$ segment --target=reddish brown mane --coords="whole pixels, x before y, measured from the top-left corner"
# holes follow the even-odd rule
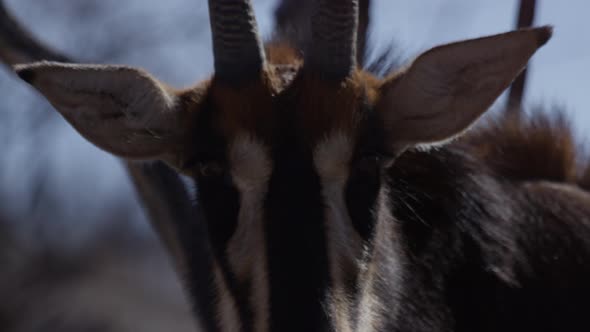
[[[585,156],[581,153],[572,128],[566,117],[559,110],[550,114],[541,110],[537,109],[532,114],[521,118],[509,116],[504,114],[489,120],[472,130],[464,137],[455,143],[467,147],[470,153],[482,159],[494,172],[503,177],[517,181],[545,180],[579,185],[587,188],[590,183],[590,169],[584,160]]]

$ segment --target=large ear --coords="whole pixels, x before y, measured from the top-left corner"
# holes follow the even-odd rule
[[[458,135],[466,129],[489,108],[496,98],[501,94],[523,69],[536,50],[547,42],[553,32],[549,26],[535,29],[525,29],[498,35],[440,46],[432,49],[419,56],[405,72],[391,78],[383,84],[378,108],[385,122],[385,127],[393,144],[406,147],[417,144],[443,141]]]
[[[97,146],[116,155],[129,158],[155,158],[166,153],[181,131],[183,113],[177,102],[177,98],[173,92],[144,71],[124,66],[90,65],[69,64],[53,62],[40,62],[15,66],[15,70],[20,77],[41,92],[71,125],[83,136]]]

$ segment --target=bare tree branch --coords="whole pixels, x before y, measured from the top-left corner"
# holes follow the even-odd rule
[[[32,62],[45,59],[63,62],[73,62],[68,57],[53,50],[47,47],[37,40],[20,25],[17,21],[8,11],[3,1],[0,1],[0,60],[6,64],[11,65],[18,63]]]
[[[514,115],[521,113],[523,96],[526,84],[527,72],[526,67],[520,75],[516,78],[511,87],[509,92],[507,112]],[[521,0],[517,22],[517,28],[529,27],[533,25],[536,8],[536,0]]]
[[[173,258],[178,269],[182,272],[184,265],[184,259],[181,253],[175,226],[179,221],[192,222],[191,200],[183,184],[176,173],[162,162],[157,162],[148,165],[136,162],[123,161],[143,205],[147,212],[150,223]],[[67,62],[78,62],[70,57],[44,45],[29,33],[7,10],[4,3],[0,0],[0,61],[9,67],[16,64],[44,60]]]

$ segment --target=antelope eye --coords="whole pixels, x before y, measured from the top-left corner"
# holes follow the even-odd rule
[[[379,173],[383,168],[388,168],[392,163],[394,159],[392,156],[386,155],[380,153],[374,152],[362,154],[354,161],[353,166],[354,170],[363,174],[367,174],[367,175]]]
[[[197,164],[197,170],[200,175],[204,177],[215,177],[224,175],[226,168],[221,162],[215,161],[208,161],[206,162],[201,162]]]
[[[354,163],[354,168],[355,170],[364,174],[370,174],[378,172],[380,170],[382,162],[382,157],[378,154],[370,153],[372,154],[364,154],[359,157]]]

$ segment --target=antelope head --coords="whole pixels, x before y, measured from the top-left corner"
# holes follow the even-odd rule
[[[357,0],[319,0],[311,23],[311,47],[303,57],[283,46],[262,46],[250,0],[209,0],[215,72],[212,78],[183,91],[169,87],[141,69],[122,66],[40,62],[14,66],[19,76],[38,90],[80,134],[100,148],[123,158],[161,160],[194,179],[198,192],[197,205],[202,209],[212,255],[209,266],[190,266],[191,244],[183,245],[189,267],[186,277],[194,302],[207,305],[212,327],[227,331],[324,331],[381,330],[380,317],[395,314],[394,294],[381,294],[382,283],[401,282],[401,266],[396,257],[395,227],[387,193],[387,170],[406,149],[444,142],[463,133],[483,113],[520,72],[537,49],[550,39],[551,28],[528,29],[436,47],[417,57],[408,67],[381,80],[357,68],[355,43],[358,18]],[[191,276],[200,269],[212,270],[211,285],[193,285]],[[190,233],[182,236],[190,243]]]

